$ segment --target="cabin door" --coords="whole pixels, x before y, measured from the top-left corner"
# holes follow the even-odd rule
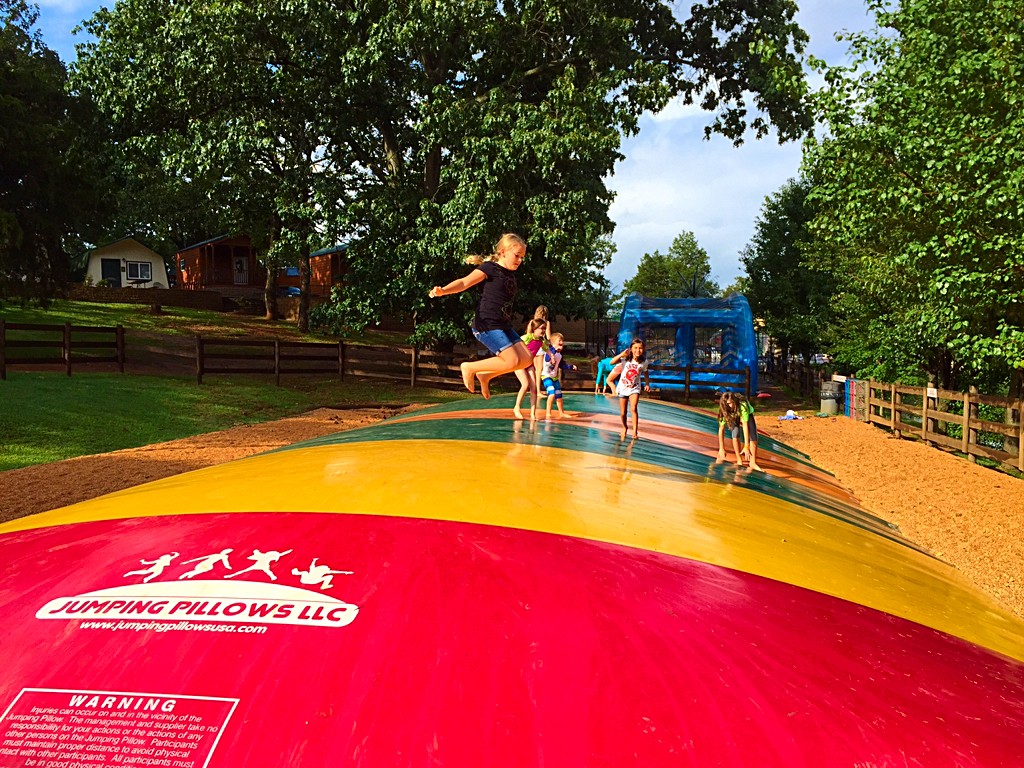
[[[107,281],[108,286],[118,288],[122,287],[121,267],[120,259],[101,258],[101,279]]]
[[[249,285],[248,268],[248,259],[240,257],[236,257],[234,260],[234,285]]]

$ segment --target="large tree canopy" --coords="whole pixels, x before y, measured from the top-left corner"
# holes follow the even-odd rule
[[[698,243],[693,232],[683,232],[674,239],[666,255],[656,251],[643,255],[638,265],[636,274],[624,282],[624,293],[636,292],[652,298],[700,298],[717,296],[720,292],[719,285],[712,279],[709,255]]]
[[[793,0],[713,0],[693,6],[690,18],[676,19],[671,4],[660,0],[557,0],[436,2],[232,0],[207,5],[154,0],[123,0],[87,25],[97,41],[84,49],[76,84],[91,93],[117,128],[117,146],[159,158],[164,172],[207,186],[211,200],[236,200],[238,229],[262,228],[282,259],[303,262],[310,249],[352,239],[347,282],[337,296],[336,316],[357,324],[388,314],[415,314],[430,334],[462,316],[459,301],[427,303],[425,287],[450,280],[465,254],[485,251],[508,229],[527,236],[530,248],[522,279],[522,310],[541,302],[570,315],[588,301],[580,287],[595,283],[607,258],[599,244],[610,231],[608,177],[619,157],[620,136],[636,131],[639,116],[679,95],[714,112],[710,128],[739,142],[748,128],[762,136],[774,122],[782,139],[797,136],[808,124],[799,104],[804,87],[799,59],[806,37],[793,21]]]
[[[853,37],[851,49],[861,66],[850,71],[834,69],[826,73],[830,86],[817,99],[818,114],[828,127],[828,137],[809,145],[806,164],[819,212],[812,226],[820,245],[819,254],[840,277],[839,306],[849,351],[861,368],[884,377],[919,377],[928,370],[946,384],[962,371],[974,382],[989,374],[1024,368],[1024,102],[1024,8],[1019,0],[904,0],[897,11],[876,1],[878,32]]]

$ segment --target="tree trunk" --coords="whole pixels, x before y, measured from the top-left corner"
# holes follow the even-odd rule
[[[297,327],[300,332],[306,333],[309,329],[309,319],[311,271],[309,237],[307,236],[302,239],[303,244],[299,256],[300,291],[297,323]]]
[[[264,290],[265,307],[266,309],[265,319],[273,321],[279,319],[279,311],[277,297],[277,271],[269,262],[266,266],[266,278]]]

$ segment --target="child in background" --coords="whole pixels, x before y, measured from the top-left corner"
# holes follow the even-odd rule
[[[743,456],[747,455],[749,468],[756,471],[764,471],[758,464],[756,459],[757,449],[757,430],[753,407],[747,399],[734,392],[723,392],[719,399],[719,428],[718,432],[719,444],[718,460],[723,462],[726,458],[724,435],[726,428],[730,430],[737,466],[743,466]],[[744,446],[740,449],[739,438],[742,432]]]
[[[552,330],[548,308],[544,305],[537,305],[534,315],[530,322],[538,321],[543,324],[543,334],[546,340],[551,340]],[[534,359],[535,375],[538,382],[542,382],[543,355],[538,352]]]
[[[621,362],[621,368],[616,379],[616,392],[619,398],[621,424],[622,422],[621,438],[625,438],[628,430],[627,406],[632,413],[633,421],[633,439],[638,438],[638,401],[641,390],[650,391],[648,365],[645,356],[645,342],[641,339],[633,339],[629,347],[611,359],[612,366]],[[641,384],[641,375],[645,381]],[[613,378],[614,374],[610,374],[609,379]]]
[[[521,384],[514,408],[514,414],[517,419],[523,419],[521,404],[526,392],[529,391],[531,396],[530,419],[535,421],[537,417],[538,391],[538,386],[535,368],[532,364],[522,369],[516,370],[515,373]],[[532,319],[527,326],[527,333],[521,337],[527,349],[535,358],[548,348],[548,343],[545,336],[546,322],[539,319]]]
[[[576,366],[563,361],[562,352],[564,344],[564,336],[559,333],[553,333],[550,338],[548,351],[544,354],[541,382],[547,394],[546,417],[549,421],[552,417],[552,407],[557,401],[558,413],[558,418],[565,418],[563,398],[559,376],[561,370],[576,370]]]
[[[548,308],[544,305],[540,305],[536,307],[532,321],[541,321],[544,326],[543,331],[545,338],[550,339],[552,334],[552,332]]]
[[[603,394],[606,389],[610,390],[610,394],[614,394],[614,378],[609,382],[609,377],[612,373],[614,367],[611,356],[598,361],[596,370],[595,385],[595,394]]]

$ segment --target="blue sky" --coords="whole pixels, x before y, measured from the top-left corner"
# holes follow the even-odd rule
[[[737,149],[725,138],[702,139],[709,115],[696,108],[671,103],[661,114],[643,117],[639,134],[624,141],[622,151],[625,156],[609,182],[617,197],[611,208],[617,252],[606,274],[616,287],[634,275],[641,256],[656,250],[666,253],[676,235],[689,230],[709,255],[713,276],[724,288],[743,272],[738,255],[753,235],[755,220],[765,199],[798,173],[801,148],[796,144],[779,145],[775,139],[748,140]],[[846,60],[846,46],[834,40],[836,31],[862,31],[872,26],[864,0],[799,0],[798,20],[811,37],[809,52],[833,64]],[[67,62],[75,58],[72,30],[104,4],[95,0],[37,0],[40,10],[39,25],[45,42]]]

